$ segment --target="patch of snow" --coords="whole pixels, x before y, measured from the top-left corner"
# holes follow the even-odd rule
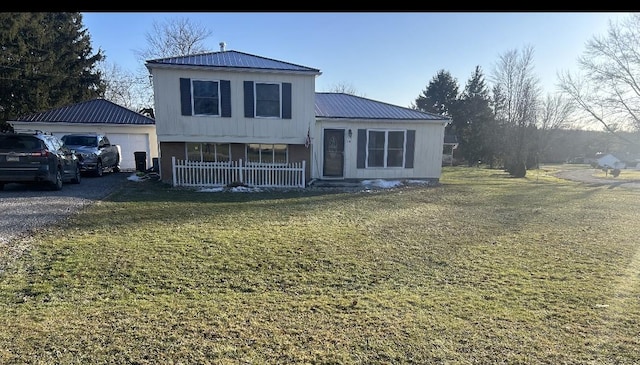
[[[402,185],[402,182],[397,180],[390,181],[388,180],[377,179],[375,180],[364,180],[362,181],[362,185],[367,186],[372,186],[380,188],[390,188],[397,187]]]
[[[141,179],[141,177],[136,174],[134,174],[130,175],[127,179],[127,180],[139,182],[137,181],[143,181],[143,179]]]
[[[197,191],[199,192],[220,192],[224,190],[224,188],[222,187],[217,187],[213,188],[204,188]]]

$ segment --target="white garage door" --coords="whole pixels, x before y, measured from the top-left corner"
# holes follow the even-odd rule
[[[136,167],[134,152],[146,152],[146,167],[147,169],[151,167],[150,160],[151,162],[149,147],[149,141],[148,134],[127,134],[111,133],[107,135],[111,143],[120,146],[121,154],[121,163],[120,165],[121,169],[134,171]]]

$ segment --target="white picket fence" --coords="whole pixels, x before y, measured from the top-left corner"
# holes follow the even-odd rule
[[[172,156],[173,186],[188,187],[220,187],[240,183],[253,187],[306,187],[305,177],[306,161],[296,163],[282,164],[259,163],[238,161],[220,162],[211,162],[179,160]]]

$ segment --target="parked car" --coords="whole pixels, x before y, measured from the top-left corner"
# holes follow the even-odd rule
[[[106,169],[115,172],[120,172],[120,150],[118,146],[111,144],[107,136],[103,134],[96,134],[91,133],[87,134],[70,134],[62,136],[62,140],[66,145],[75,150],[80,162],[81,173],[89,173],[101,177]]]
[[[8,183],[39,184],[46,184],[54,190],[61,190],[64,182],[79,184],[81,180],[80,165],[79,160],[73,151],[55,136],[38,131],[33,132],[15,133],[0,133],[0,190]]]

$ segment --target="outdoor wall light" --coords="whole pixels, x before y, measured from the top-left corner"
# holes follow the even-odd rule
[[[353,134],[351,129],[349,129],[348,132],[348,137],[350,141],[352,137],[352,133]]]

